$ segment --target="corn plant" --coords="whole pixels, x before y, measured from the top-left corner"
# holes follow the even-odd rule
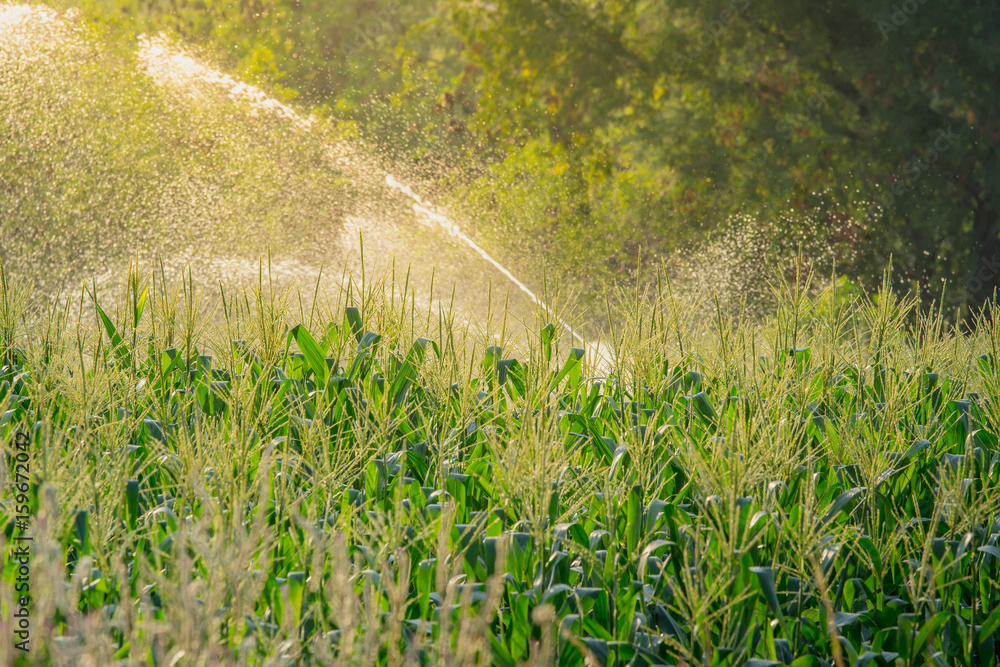
[[[529,323],[518,337],[498,309],[484,321],[421,310],[414,296],[385,276],[344,285],[336,299],[294,312],[295,293],[273,283],[262,265],[259,281],[207,305],[189,276],[180,283],[133,266],[117,293],[89,286],[74,313],[29,302],[23,283],[0,270],[0,437],[1,618],[8,619],[15,602],[12,538],[30,533],[36,546],[31,579],[32,647],[26,654],[0,641],[4,664],[725,665],[997,665],[1000,652],[1000,325],[993,309],[984,310],[971,331],[948,330],[938,314],[884,294],[844,301],[835,292],[776,285],[777,315],[760,322],[718,311],[707,321],[663,281],[657,289],[607,303],[612,356],[600,363],[560,338],[550,322]],[[16,523],[12,489],[17,431],[30,438],[30,526]]]

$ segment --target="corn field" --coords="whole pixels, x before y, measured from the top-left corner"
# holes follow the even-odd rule
[[[3,664],[130,665],[794,665],[997,665],[1000,649],[1000,324],[991,306],[967,330],[951,327],[941,312],[884,293],[854,297],[796,282],[774,284],[777,314],[757,321],[675,294],[669,284],[608,301],[604,359],[570,345],[547,321],[513,322],[495,302],[485,318],[429,307],[407,286],[382,275],[346,284],[327,300],[273,283],[263,262],[258,281],[209,299],[188,277],[175,282],[154,268],[132,267],[114,287],[87,286],[69,301],[35,300],[27,283],[8,271],[0,276],[0,514],[2,657]],[[14,649],[12,611],[18,607],[16,537],[31,536],[30,653]],[[30,476],[19,477],[20,451],[27,451]]]

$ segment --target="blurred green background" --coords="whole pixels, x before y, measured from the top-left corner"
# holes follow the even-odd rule
[[[534,282],[547,274],[588,294],[609,280],[631,284],[653,266],[665,265],[709,285],[727,283],[736,294],[764,293],[758,267],[804,258],[871,288],[891,260],[900,291],[919,290],[926,304],[944,294],[944,309],[962,316],[991,296],[1000,275],[1000,198],[998,88],[994,85],[1000,60],[1000,5],[992,1],[800,2],[760,0],[483,0],[341,1],[301,0],[90,0],[72,3],[95,28],[123,39],[160,30],[198,48],[206,59],[351,133],[436,201],[449,207],[506,262]]]

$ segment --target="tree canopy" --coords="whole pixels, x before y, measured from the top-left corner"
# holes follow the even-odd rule
[[[448,0],[336,2],[313,0],[254,0],[237,4],[200,0],[169,3],[118,0],[114,5],[95,5],[97,14],[173,28],[189,39],[213,46],[234,68],[357,124],[364,135],[446,182],[480,230],[529,266],[544,256],[568,273],[602,278],[627,276],[639,255],[654,261],[700,241],[706,233],[736,224],[765,226],[770,242],[794,245],[805,238],[829,249],[838,270],[871,285],[891,259],[901,287],[939,298],[944,280],[949,308],[981,304],[998,283],[1000,272],[1000,200],[998,91],[993,84],[1000,60],[1000,4],[968,0],[793,3],[767,0]]]

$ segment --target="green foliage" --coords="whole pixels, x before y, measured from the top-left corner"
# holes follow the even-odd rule
[[[992,3],[859,2],[788,7],[788,3],[735,0],[659,3],[558,0],[513,0],[495,3],[371,1],[344,3],[256,0],[244,3],[89,0],[80,6],[102,31],[127,35],[164,30],[200,48],[206,58],[288,100],[297,98],[319,114],[359,129],[366,146],[397,173],[474,222],[504,260],[530,279],[540,279],[543,264],[557,277],[595,294],[605,280],[642,281],[636,263],[684,265],[736,234],[747,247],[725,257],[742,270],[760,264],[756,247],[779,248],[765,263],[789,270],[798,244],[820,249],[826,261],[871,290],[892,258],[897,291],[919,290],[924,304],[941,297],[941,281],[946,279],[945,310],[975,306],[988,297],[1000,278],[1000,226],[997,199],[997,99],[992,82],[998,49],[992,40],[1000,15]],[[124,175],[147,163],[129,147],[158,143],[139,131],[135,140],[118,146],[91,132],[86,140],[91,154],[110,155],[108,170]],[[134,178],[120,178],[121,198],[138,198]],[[61,221],[50,200],[27,207]],[[69,177],[69,201],[89,186]],[[209,139],[181,135],[173,140],[197,147]]]
[[[24,301],[22,283],[0,270],[0,322],[12,322],[0,382],[4,488],[11,482],[14,432],[30,436],[33,653],[3,656],[18,665],[63,660],[118,664],[186,660],[216,664],[262,664],[281,655],[300,664],[709,664],[995,664],[1000,640],[1000,376],[1000,321],[988,310],[973,335],[945,330],[938,315],[913,315],[916,300],[841,294],[790,289],[773,319],[758,326],[724,318],[681,325],[690,307],[672,297],[635,300],[626,310],[610,312],[616,343],[603,359],[578,348],[563,349],[552,325],[532,326],[521,340],[496,339],[496,321],[465,337],[462,322],[413,310],[382,277],[342,291],[343,300],[293,317],[288,296],[264,282],[223,298],[222,322],[186,324],[191,285],[176,290],[132,267],[116,300],[90,291],[97,314],[50,326],[59,313],[8,314],[7,309]],[[26,534],[7,498],[0,501],[5,563],[15,536]],[[15,570],[4,567],[0,599],[8,600]]]
[[[463,38],[465,47],[457,57],[469,73],[453,86],[479,102],[468,130],[475,136],[490,128],[515,163],[538,151],[524,140],[545,145],[548,156],[538,170],[568,168],[579,182],[570,212],[553,216],[582,235],[617,233],[652,254],[677,249],[677,235],[690,226],[712,229],[739,212],[767,222],[783,214],[812,221],[810,234],[835,248],[841,268],[874,287],[891,253],[902,289],[916,285],[934,298],[944,277],[958,286],[949,304],[981,303],[997,283],[1000,224],[995,179],[998,136],[994,131],[1000,98],[983,84],[993,76],[998,46],[986,37],[997,29],[1000,11],[988,4],[878,2],[798,4],[736,0],[663,3],[577,2],[570,0],[513,0],[494,4],[454,3],[449,21]],[[556,222],[538,217],[538,232],[544,237]],[[640,213],[635,225],[627,225],[629,207]],[[612,261],[621,261],[621,244],[611,246]],[[592,205],[611,198],[618,210]],[[494,189],[511,187],[501,178]]]
[[[338,114],[353,113],[372,95],[391,90],[400,77],[383,65],[391,59],[396,43],[407,27],[421,18],[428,3],[393,0],[369,0],[347,3],[332,3],[315,0],[254,0],[250,2],[137,0],[85,0],[68,4],[82,9],[86,16],[101,23],[105,28],[132,34],[163,32],[203,48],[208,56],[242,78],[266,86],[285,101],[299,97],[310,104],[336,109]]]

